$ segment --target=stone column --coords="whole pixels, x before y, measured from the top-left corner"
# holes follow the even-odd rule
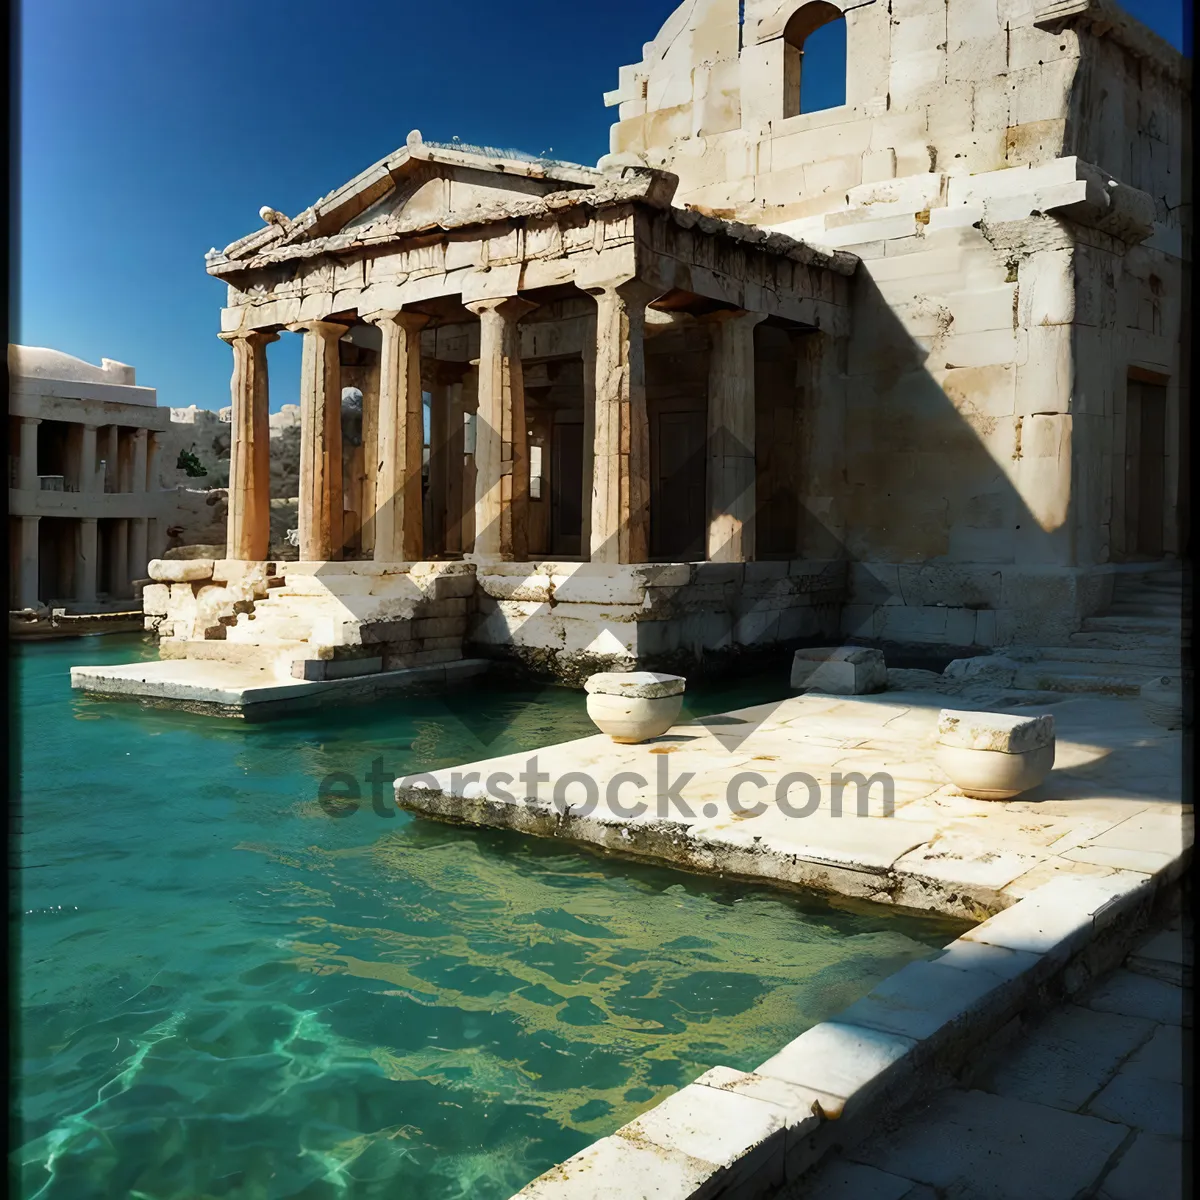
[[[288,326],[294,331],[304,333],[301,379],[301,445],[299,509],[298,518],[301,561],[331,561],[340,553],[342,514],[342,458],[340,365],[338,344],[347,329],[342,325],[316,320]]]
[[[462,402],[464,417],[463,439],[461,513],[461,548],[464,556],[472,554],[474,550],[476,508],[475,504],[477,475],[475,455],[477,444],[474,436],[477,431],[478,389],[478,360],[471,360],[463,380]],[[466,416],[471,416],[472,437],[468,447]]]
[[[18,488],[27,491],[36,491],[38,487],[37,470],[38,427],[42,421],[36,418],[21,418],[18,463]]]
[[[446,517],[444,550],[447,555],[458,556],[463,552],[463,520],[465,501],[464,477],[465,387],[463,376],[466,370],[446,386],[446,420],[448,428],[446,447]]]
[[[81,493],[93,493],[102,488],[102,481],[97,479],[97,426],[86,424],[82,427],[81,442],[81,456],[79,480],[79,489]]]
[[[76,583],[76,599],[82,603],[94,603],[97,597],[97,531],[98,521],[94,518],[82,518],[79,523],[78,554],[75,573]]]
[[[132,442],[130,492],[141,494],[145,492],[146,484],[147,466],[148,430],[144,428],[139,428],[133,431]]]
[[[161,448],[161,439],[159,434],[151,432],[148,439],[147,458],[146,491],[151,492],[157,492],[161,490],[159,484],[159,464]]]
[[[133,490],[133,457],[134,447],[131,431],[124,430],[117,426],[115,435],[117,470],[117,491],[122,494],[130,494]]]
[[[148,559],[148,521],[146,517],[129,519],[128,552],[128,570],[130,580],[145,578]]]
[[[105,468],[104,477],[101,483],[102,490],[111,493],[119,492],[118,468],[119,448],[119,427],[115,425],[109,425],[104,436],[105,452]]]
[[[112,524],[111,544],[112,548],[110,575],[110,597],[115,598],[125,598],[130,595],[129,548],[129,519],[115,519]]]
[[[747,562],[755,558],[756,467],[755,454],[755,371],[754,330],[766,315],[743,311],[723,311],[708,317],[712,338],[709,377],[706,480],[708,517],[707,559],[714,562]]]
[[[232,561],[264,562],[269,554],[270,535],[269,420],[269,393],[266,346],[279,338],[275,333],[256,330],[245,334],[219,334],[233,349],[234,363],[231,385],[231,449],[226,556]]]
[[[480,347],[476,441],[476,489],[473,557],[482,560],[523,561],[527,556],[526,517],[529,469],[519,325],[520,318],[537,306],[518,297],[477,300],[465,305],[480,318]]]
[[[645,309],[655,292],[640,281],[635,279],[587,288],[597,300],[595,376],[593,485],[591,499],[590,556],[592,562],[623,563],[646,562],[649,550],[649,436],[646,406],[644,344]]]
[[[382,329],[382,345],[378,405],[375,426],[376,454],[374,556],[376,562],[417,562],[424,555],[422,479],[423,435],[423,404],[420,333],[430,318],[420,313],[387,309],[365,319]]]
[[[462,553],[464,392],[463,378],[469,367],[467,363],[442,362],[438,364],[431,412],[429,492],[434,545],[441,554],[456,556]]]
[[[39,599],[39,518],[35,516],[22,516],[20,520],[19,568],[18,573],[17,604],[21,609],[37,607]]]
[[[380,462],[378,454],[378,421],[381,363],[378,355],[371,364],[359,370],[357,382],[363,397],[362,428],[362,446],[364,473],[362,482],[360,522],[360,554],[373,557],[374,550],[377,476]]]
[[[590,560],[591,548],[592,500],[594,483],[596,395],[596,337],[595,316],[587,324],[582,351],[583,373],[583,417],[581,469],[580,485],[582,489],[580,555],[586,561]]]

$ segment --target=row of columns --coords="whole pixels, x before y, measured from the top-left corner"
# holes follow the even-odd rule
[[[149,518],[123,518],[110,521],[110,560],[109,569],[111,594],[118,599],[132,596],[132,573],[143,571],[148,560]],[[60,597],[40,597],[40,518],[36,516],[18,517],[19,527],[15,599],[18,608],[33,608],[42,600]],[[72,597],[62,597],[83,605],[93,603],[98,599],[99,524],[97,519],[84,517],[75,521],[78,539],[74,548],[74,583]]]
[[[586,288],[597,302],[594,354],[585,352],[585,369],[594,388],[587,405],[592,493],[585,513],[583,542],[593,563],[644,563],[649,557],[650,459],[644,347],[646,309],[655,292],[636,278]],[[519,323],[536,305],[517,296],[472,300],[465,305],[480,320],[473,557],[482,561],[526,559],[529,464]],[[374,463],[374,559],[381,562],[413,562],[423,558],[421,333],[430,319],[423,314],[398,308],[365,317],[382,332]],[[753,517],[755,506],[754,329],[764,316],[740,311],[716,314],[711,320],[713,344],[710,377],[708,457],[709,558],[717,562],[753,559]],[[303,561],[329,561],[343,546],[340,342],[348,326],[314,319],[288,327],[304,335],[301,377],[300,556]],[[221,334],[234,350],[228,553],[235,559],[262,561],[269,553],[269,448],[266,348],[276,333]],[[442,434],[431,430],[431,459]]]
[[[100,444],[100,426],[71,423],[68,450],[70,461],[66,473],[80,493],[117,492],[139,494],[156,489],[159,447],[158,438],[145,428],[135,428],[122,438],[119,425],[104,426],[105,471],[102,477],[97,467]],[[40,418],[22,417],[20,421],[16,487],[34,492],[38,487],[38,429],[42,422]]]

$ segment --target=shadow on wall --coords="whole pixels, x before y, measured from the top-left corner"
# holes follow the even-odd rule
[[[1055,644],[1108,599],[1080,590],[1074,571],[1071,414],[1036,412],[1061,403],[1048,389],[1032,402],[1026,332],[1017,324],[1017,276],[998,253],[981,277],[979,265],[972,265],[972,290],[981,329],[958,330],[945,294],[965,291],[961,266],[940,277],[930,275],[925,253],[909,260],[921,291],[900,301],[886,299],[874,275],[891,281],[907,270],[904,254],[863,263],[857,277],[852,331],[846,351],[840,419],[820,397],[809,461],[814,484],[807,506],[807,518],[834,539],[853,567],[843,630],[860,638],[907,642],[942,642],[958,646],[1021,642]]]

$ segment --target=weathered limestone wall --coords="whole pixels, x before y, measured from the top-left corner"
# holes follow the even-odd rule
[[[845,588],[846,564],[795,560],[789,562],[660,564],[623,567],[575,563],[506,563],[480,567],[477,576],[477,615],[467,641],[472,654],[515,660],[534,672],[577,683],[595,670],[628,669],[633,664],[688,670],[728,664],[756,651],[784,652],[791,645],[836,634]]]
[[[620,107],[610,151],[677,172],[682,180],[677,202],[702,206],[746,221],[774,226],[838,209],[852,187],[941,170],[970,173],[1048,162],[1067,150],[1067,106],[1080,60],[1079,34],[1070,29],[1057,33],[1033,25],[1039,4],[1024,0],[832,0],[845,14],[848,65],[844,106],[784,117],[784,26],[803,5],[793,0],[748,0],[740,30],[738,0],[690,0],[672,14],[640,63],[621,69],[618,89],[605,98]]]
[[[747,0],[740,29],[737,0],[688,0],[669,19],[638,65],[621,69],[609,163],[638,162],[674,171],[682,181],[675,201],[859,256],[850,342],[814,337],[795,380],[803,416],[797,454],[805,557],[847,557],[852,564],[844,633],[883,640],[960,646],[1058,642],[1109,601],[1112,579],[1107,563],[1125,556],[1126,393],[1130,374],[1166,384],[1167,414],[1164,551],[1177,553],[1181,377],[1184,116],[1191,76],[1180,55],[1107,2],[1053,4],[1042,0],[893,0],[848,6],[846,104],[821,111],[784,116],[784,27],[804,5],[796,0]]]

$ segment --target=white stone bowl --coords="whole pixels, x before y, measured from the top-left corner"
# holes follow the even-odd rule
[[[679,719],[686,682],[685,677],[644,671],[594,673],[585,683],[588,713],[594,724],[617,743],[634,744],[659,736],[669,730]]]
[[[596,692],[587,694],[587,711],[590,718],[600,731],[609,735],[614,742],[622,744],[636,744],[659,736],[667,732],[678,720],[682,709],[683,693],[656,697],[641,697],[614,695]]]
[[[954,785],[967,797],[983,800],[1008,800],[1039,785],[1053,768],[1055,757],[1054,741],[1032,750],[1016,753],[938,744],[935,750],[935,761]]]

